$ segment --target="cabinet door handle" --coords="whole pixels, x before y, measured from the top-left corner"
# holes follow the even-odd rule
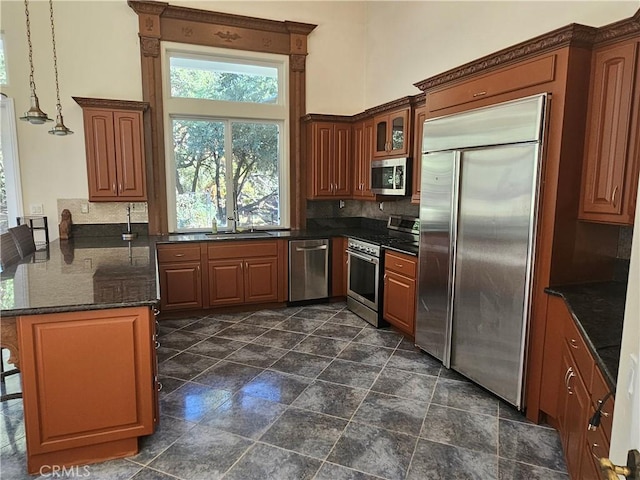
[[[174,257],[182,257],[186,254],[182,253],[178,253],[180,254],[174,254]]]
[[[480,91],[482,92],[478,92],[473,94],[473,98],[474,98],[486,95],[488,93],[485,91]]]
[[[613,191],[612,196],[612,206],[615,208],[617,208],[616,196],[619,188],[619,186],[616,186]]]
[[[115,181],[112,185],[112,191],[115,195],[116,191],[116,185]]]
[[[570,346],[575,349],[578,349],[579,347],[575,339],[572,338],[570,341]]]
[[[600,445],[599,444],[594,442],[591,446],[591,453],[594,458],[598,460],[601,458],[595,451],[595,449],[600,447]]]
[[[401,264],[395,263],[395,266],[401,268],[404,266]]]
[[[569,367],[566,384],[567,390],[569,394],[569,395],[573,395],[574,393],[572,389],[570,384],[571,378],[575,377],[576,376],[574,372],[572,367]]]
[[[119,185],[119,193],[122,193],[123,191],[123,187],[121,182]]]

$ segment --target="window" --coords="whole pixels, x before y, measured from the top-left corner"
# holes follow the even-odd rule
[[[167,172],[167,199],[170,231],[181,232],[210,230],[214,220],[220,230],[230,229],[234,220],[239,228],[288,227],[288,159],[287,150],[288,114],[286,86],[287,56],[249,52],[235,52],[233,56],[214,48],[189,46],[163,43],[165,128]]]
[[[17,140],[13,99],[0,95],[0,123],[2,127],[0,131],[0,231],[3,232],[11,226],[16,225],[16,217],[20,216],[22,211],[22,201],[19,164],[17,153]]]
[[[5,53],[4,42],[4,36],[2,32],[0,32],[0,85],[8,85],[8,77],[7,73]]]

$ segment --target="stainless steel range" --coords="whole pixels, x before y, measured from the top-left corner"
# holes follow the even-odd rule
[[[382,291],[381,273],[383,269],[383,257],[382,252],[384,246],[405,245],[417,246],[419,231],[419,219],[397,216],[389,216],[386,233],[368,233],[348,238],[347,249],[348,259],[347,308],[376,327],[386,326],[387,322],[382,319],[381,301],[383,296]]]

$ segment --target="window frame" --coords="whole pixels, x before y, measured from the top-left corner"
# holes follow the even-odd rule
[[[289,57],[284,55],[238,50],[234,50],[232,54],[226,49],[204,46],[171,42],[161,42],[162,99],[165,148],[164,166],[167,173],[166,178],[167,224],[169,233],[193,233],[209,231],[211,226],[194,229],[178,229],[177,224],[175,161],[173,141],[173,118],[186,118],[195,120],[228,121],[225,131],[230,130],[231,122],[238,121],[275,123],[279,125],[279,168],[279,203],[280,221],[279,225],[263,226],[259,229],[290,228],[290,151],[289,85],[288,81]],[[254,62],[259,65],[267,65],[276,67],[278,71],[278,102],[271,104],[264,104],[248,102],[235,102],[207,99],[197,99],[171,96],[170,77],[170,57],[176,54],[200,59],[223,60],[236,60],[240,63]],[[225,149],[228,165],[232,162],[231,138],[225,137]],[[231,195],[228,188],[227,199]],[[228,230],[228,225],[220,230]],[[228,186],[230,180],[226,179]]]

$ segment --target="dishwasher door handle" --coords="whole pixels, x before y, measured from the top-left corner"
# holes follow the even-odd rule
[[[305,247],[296,247],[296,251],[300,252],[305,251],[312,251],[323,250],[327,250],[328,246],[326,245],[319,245],[321,246]]]

